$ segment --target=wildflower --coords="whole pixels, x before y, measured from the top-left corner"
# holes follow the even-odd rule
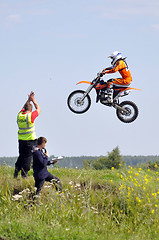
[[[158,173],[159,172],[156,172],[156,176]]]
[[[159,166],[156,164],[153,166],[156,168]]]
[[[156,203],[155,205],[156,209],[158,206]]]
[[[92,206],[91,209],[97,212],[97,209]]]
[[[16,194],[12,196],[12,200],[14,201],[18,201],[21,197],[22,199],[22,195]]]
[[[119,190],[121,190],[123,186],[122,184],[119,188]]]
[[[113,170],[115,168],[113,167],[110,169]]]
[[[81,184],[77,183],[76,182],[75,189],[77,186],[77,188],[81,187]]]
[[[47,185],[45,185],[44,188],[51,188],[51,186]]]
[[[156,193],[152,193],[152,197],[153,195],[155,199],[157,194]]]
[[[150,172],[150,169],[148,169],[148,172]]]
[[[136,199],[138,202],[141,202],[141,198],[140,200],[137,196]]]
[[[31,193],[30,189],[28,188],[25,189],[20,192],[19,191],[19,195]]]
[[[152,209],[151,213],[153,214],[154,213],[154,209]]]

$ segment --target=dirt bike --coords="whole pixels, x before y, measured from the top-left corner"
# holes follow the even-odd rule
[[[130,123],[134,121],[137,118],[138,114],[138,108],[134,102],[130,101],[124,101],[120,103],[119,102],[119,98],[125,96],[129,94],[131,90],[139,90],[141,89],[133,88],[126,86],[119,85],[117,86],[113,85],[113,102],[110,102],[110,96],[112,89],[108,88],[107,87],[107,83],[103,81],[101,72],[99,73],[95,79],[91,82],[87,81],[81,81],[76,84],[86,83],[90,85],[87,89],[86,91],[80,90],[73,91],[69,96],[67,100],[67,103],[70,110],[75,113],[80,114],[84,113],[90,108],[91,104],[91,99],[89,95],[90,91],[94,88],[96,91],[97,96],[96,98],[96,102],[101,101],[99,102],[105,105],[105,106],[114,107],[116,110],[117,117],[123,122],[126,123]]]

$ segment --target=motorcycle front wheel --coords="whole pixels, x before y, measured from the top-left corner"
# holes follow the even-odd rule
[[[121,103],[120,102],[120,107],[121,107],[126,110],[126,112],[117,108],[116,112],[117,116],[122,122],[126,123],[130,123],[132,122],[137,118],[138,114],[138,109],[135,103],[134,103],[130,101],[125,101]]]
[[[83,97],[85,93],[83,90],[77,90],[73,92],[69,95],[67,102],[69,109],[73,112],[79,114],[85,113],[90,107],[91,105],[91,100],[89,95],[86,95],[86,96],[82,102],[81,101],[81,100]]]

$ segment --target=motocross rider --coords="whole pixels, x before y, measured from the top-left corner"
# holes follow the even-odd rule
[[[121,86],[125,87],[129,86],[132,80],[132,77],[130,71],[128,70],[128,66],[125,60],[127,58],[123,58],[120,52],[119,51],[115,51],[107,58],[111,58],[112,60],[111,62],[112,66],[104,69],[103,70],[101,74],[102,77],[105,74],[114,73],[118,71],[121,75],[122,78],[114,78],[107,81],[107,87],[109,90],[109,103],[112,103],[113,101],[113,86]],[[114,97],[116,97],[115,95]]]

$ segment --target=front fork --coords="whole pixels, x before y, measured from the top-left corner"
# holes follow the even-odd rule
[[[94,87],[95,83],[91,85],[90,85],[87,89],[83,95],[84,96],[80,99],[80,103],[82,103],[83,102],[85,98]]]

